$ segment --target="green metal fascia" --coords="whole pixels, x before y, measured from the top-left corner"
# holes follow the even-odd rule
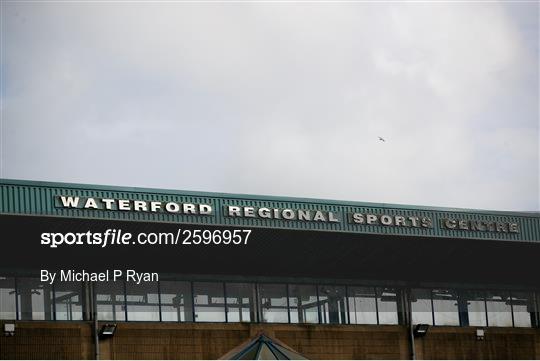
[[[484,239],[510,241],[540,242],[540,212],[513,212],[418,206],[360,202],[252,195],[200,192],[127,187],[0,179],[0,214],[8,214],[52,216],[61,217],[180,223],[305,230],[333,231],[354,233],[475,239]],[[191,203],[206,203],[212,205],[216,214],[207,216],[159,213],[115,211],[80,209],[68,209],[57,207],[54,199],[61,195],[84,197],[151,200],[166,202]],[[251,218],[226,217],[222,212],[225,205],[299,209],[304,208],[336,212],[340,217],[340,223],[327,223]],[[354,212],[409,216],[430,217],[435,227],[428,229],[405,227],[391,227],[379,225],[361,225],[351,224],[346,221],[346,214]],[[520,233],[501,233],[442,229],[439,225],[443,218],[454,218],[468,220],[480,220],[488,222],[515,222],[520,224]]]

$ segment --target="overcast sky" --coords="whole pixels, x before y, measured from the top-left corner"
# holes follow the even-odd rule
[[[539,210],[539,6],[537,2],[505,3],[367,3],[305,2],[256,3],[2,2],[1,115],[1,178],[7,178],[337,199],[376,202],[509,210]]]

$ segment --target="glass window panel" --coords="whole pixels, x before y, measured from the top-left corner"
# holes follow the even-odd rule
[[[470,326],[487,326],[486,316],[485,301],[485,296],[484,292],[478,291],[464,291],[463,296],[467,303],[467,313]]]
[[[76,320],[78,321],[83,320],[83,303],[84,301],[82,291],[82,282],[56,282],[54,285],[54,299],[56,316],[56,320]]]
[[[376,288],[377,296],[377,302],[379,318],[379,324],[397,324],[399,323],[397,303],[398,297],[398,290],[394,288]]]
[[[227,318],[228,322],[249,322],[254,321],[255,310],[254,305],[255,305],[254,298],[254,285],[245,283],[226,283],[227,309]]]
[[[433,296],[433,304],[435,321],[435,325],[454,326],[460,326],[458,304],[458,300],[457,293],[452,290],[435,289],[432,294]]]
[[[261,305],[262,321],[263,322],[288,323],[287,295],[286,285],[282,284],[259,284],[259,291]]]
[[[308,360],[300,354],[281,346],[281,345],[275,343],[271,344],[286,356],[286,359],[293,360]]]
[[[257,355],[259,348],[259,344],[257,343],[255,343],[251,346],[250,346],[248,350],[245,350],[243,354],[238,357],[238,359],[243,360],[255,360],[255,358]]]
[[[411,289],[411,302],[412,318],[413,324],[427,324],[432,325],[433,323],[432,307],[431,298],[431,289]]]
[[[259,352],[257,358],[257,359],[262,360],[274,360],[278,359],[276,357],[270,349],[265,343],[261,343],[260,345]]]
[[[488,325],[491,327],[513,327],[509,292],[501,291],[488,291],[486,295],[486,300],[488,315]]]
[[[348,287],[348,297],[349,319],[351,324],[377,324],[376,297],[375,288],[371,287]]]
[[[321,323],[340,324],[347,324],[346,295],[346,291],[344,286],[336,286],[324,285],[319,287],[319,298],[321,314]]]
[[[160,284],[162,321],[173,321],[180,322],[193,321],[193,303],[191,289],[191,283],[187,281],[161,281]]]
[[[290,317],[291,323],[318,323],[318,308],[317,289],[315,285],[289,285],[289,297]]]
[[[123,281],[117,281],[113,282],[95,282],[95,293],[98,318],[100,320],[125,321],[125,302],[124,285]]]
[[[276,359],[281,360],[289,360],[290,358],[284,353],[280,351],[277,344],[273,343],[267,343],[267,345],[272,351],[276,358]]]
[[[514,327],[532,327],[532,319],[535,314],[535,310],[534,299],[532,293],[522,292],[511,292],[511,298],[514,315]]]
[[[157,282],[142,282],[140,285],[132,282],[126,282],[126,293],[127,315],[128,321],[159,321],[159,305],[158,286]]]
[[[15,286],[15,282],[14,278],[0,277],[0,319],[16,320],[16,301]]]
[[[53,320],[52,313],[53,306],[51,301],[52,299],[52,288],[50,284],[40,282],[40,279],[30,278],[17,278],[17,297],[19,304],[19,319],[24,320]]]
[[[195,319],[196,322],[225,322],[225,304],[223,283],[219,282],[194,282],[193,284]]]

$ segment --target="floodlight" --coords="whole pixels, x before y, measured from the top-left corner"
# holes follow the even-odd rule
[[[426,335],[428,331],[429,327],[429,325],[427,324],[417,324],[415,327],[413,332],[414,336],[418,337],[422,337]]]
[[[480,341],[484,340],[485,334],[485,330],[483,329],[476,329],[476,339]]]
[[[4,326],[4,332],[5,336],[14,336],[15,334],[15,324],[13,323],[5,323]]]
[[[103,339],[108,338],[113,336],[116,330],[117,326],[116,324],[106,324],[102,326],[99,332],[99,338]]]

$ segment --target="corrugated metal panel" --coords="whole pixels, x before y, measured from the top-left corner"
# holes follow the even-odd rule
[[[55,216],[65,217],[161,222],[219,225],[232,225],[249,227],[278,228],[301,230],[313,230],[396,235],[517,241],[540,242],[540,214],[533,213],[464,210],[398,205],[389,205],[353,202],[327,201],[305,199],[188,192],[178,191],[130,188],[7,180],[0,180],[1,209],[0,213]],[[58,196],[77,196],[84,199],[88,197],[201,204],[210,204],[213,208],[214,214],[210,216],[175,214],[163,212],[139,212],[112,210],[70,209],[59,207]],[[224,216],[224,209],[227,205],[260,207],[320,210],[333,212],[341,219],[339,223],[257,218],[233,218]],[[377,225],[360,225],[347,222],[347,215],[354,212],[409,217],[430,217],[434,223],[432,228],[401,227]],[[491,222],[514,222],[520,225],[520,233],[471,231],[465,230],[448,230],[440,226],[443,218],[453,218],[467,220],[481,220]]]

